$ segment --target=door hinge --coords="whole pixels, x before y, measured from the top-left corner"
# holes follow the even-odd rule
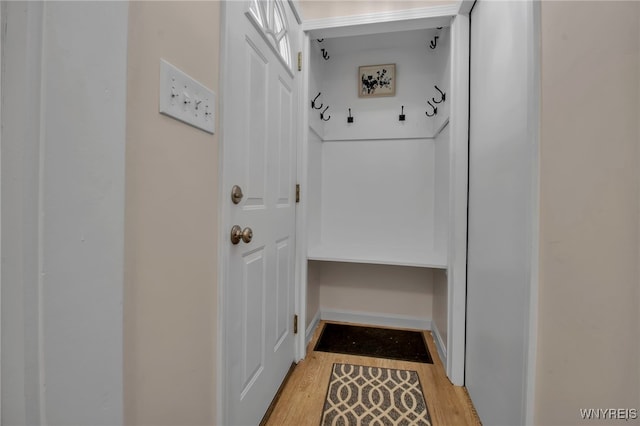
[[[294,334],[297,334],[298,332],[298,315],[296,314],[294,315],[293,328]]]
[[[300,184],[296,184],[296,203],[299,203],[300,201]]]
[[[302,52],[298,52],[297,61],[298,59],[297,65],[298,63],[298,71],[302,71]]]

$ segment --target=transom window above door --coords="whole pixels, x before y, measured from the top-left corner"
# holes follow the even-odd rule
[[[282,4],[280,0],[251,0],[249,8],[251,15],[269,41],[289,68],[292,67],[289,37],[288,26]]]

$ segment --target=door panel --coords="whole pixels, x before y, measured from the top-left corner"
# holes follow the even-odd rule
[[[242,294],[243,306],[243,347],[242,351],[244,360],[243,365],[243,375],[242,379],[243,385],[242,394],[246,393],[251,385],[257,379],[264,367],[264,344],[265,338],[263,322],[254,320],[264,317],[265,260],[263,247],[255,251],[243,256],[242,286],[243,290]]]
[[[268,62],[259,49],[251,40],[247,38],[244,45],[246,53],[246,64],[233,72],[245,70],[246,74],[243,80],[248,82],[249,86],[245,93],[245,104],[248,115],[245,115],[246,122],[251,124],[245,128],[248,134],[242,141],[245,145],[244,157],[247,163],[245,168],[247,175],[247,201],[243,208],[264,207],[265,201],[266,186],[268,182],[266,171],[267,151],[266,147],[268,142],[267,125],[267,111],[264,107],[269,104],[267,99],[268,83]]]

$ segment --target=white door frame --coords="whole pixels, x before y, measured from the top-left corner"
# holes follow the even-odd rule
[[[225,334],[225,316],[226,310],[223,302],[225,298],[225,277],[226,273],[225,266],[228,259],[224,256],[227,233],[224,227],[227,223],[224,195],[228,195],[223,182],[225,129],[221,124],[218,129],[219,144],[218,151],[218,205],[219,217],[217,226],[219,231],[217,253],[218,274],[217,279],[218,284],[217,289],[216,344],[216,364],[215,368],[216,392],[216,424],[227,424],[227,397],[225,390],[227,383],[226,368],[227,364],[225,355],[226,351],[224,338]],[[221,107],[226,94],[224,82],[227,76],[225,65],[228,60],[227,37],[228,26],[225,19],[227,3],[223,1],[220,6],[220,62],[219,77],[220,83],[218,97],[218,123],[224,123],[225,109]]]
[[[454,385],[464,385],[466,294],[466,264],[467,184],[468,116],[469,28],[468,2],[457,4],[361,15],[311,20],[303,22],[305,37],[303,54],[304,86],[302,91],[303,105],[309,105],[310,101],[308,92],[309,84],[308,72],[311,38],[349,36],[432,27],[434,22],[447,26],[452,18],[456,18],[451,22],[452,46],[451,104],[452,118],[450,122],[452,143],[451,148],[450,166],[456,171],[450,182],[450,209],[451,213],[448,261],[448,337],[446,367],[447,374]],[[306,298],[307,264],[306,260],[307,224],[306,198],[304,194],[299,208],[297,236],[298,240],[297,271],[299,271],[301,318],[306,318]],[[308,129],[308,113],[301,121],[302,146],[299,150],[299,177],[303,193],[307,187],[306,172],[308,168],[308,137],[304,129]],[[300,358],[304,357],[305,342],[301,340],[299,348]]]
[[[447,276],[448,284],[447,359],[446,372],[453,384],[460,386],[464,385],[466,330],[467,221],[468,181],[468,158],[469,90],[469,16],[458,14],[452,23],[451,30],[451,99],[450,120],[451,132],[450,159],[449,206],[450,224],[448,247],[448,265]]]
[[[5,343],[0,360],[5,375],[0,379],[2,402],[6,404],[3,416],[4,422],[20,424],[41,423],[47,418],[44,409],[43,337],[41,319],[41,284],[38,271],[42,255],[39,217],[40,211],[41,172],[39,163],[41,154],[40,139],[40,129],[42,50],[44,4],[39,2],[25,3],[3,3],[0,8],[3,20],[11,19],[10,31],[2,33],[2,56],[5,60],[0,87],[2,102],[13,106],[3,114],[4,119],[0,152],[6,164],[12,164],[22,169],[21,174],[11,167],[2,168],[1,175],[5,185],[1,200],[5,211],[0,228],[4,256],[7,263],[0,276],[1,283],[0,300],[11,301],[11,305],[3,313],[6,317],[2,329],[2,339]],[[29,369],[25,369],[25,362],[38,360],[38,364]],[[25,175],[31,176],[32,180],[24,179]],[[22,216],[18,221],[15,214]]]

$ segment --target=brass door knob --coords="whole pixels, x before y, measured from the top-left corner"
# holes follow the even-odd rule
[[[251,228],[247,227],[243,229],[238,225],[234,225],[231,230],[230,238],[233,245],[238,244],[241,240],[246,243],[250,243],[253,236],[253,232]]]
[[[248,227],[245,227],[242,232],[242,239],[245,243],[249,243],[252,241],[253,233],[252,229]]]

